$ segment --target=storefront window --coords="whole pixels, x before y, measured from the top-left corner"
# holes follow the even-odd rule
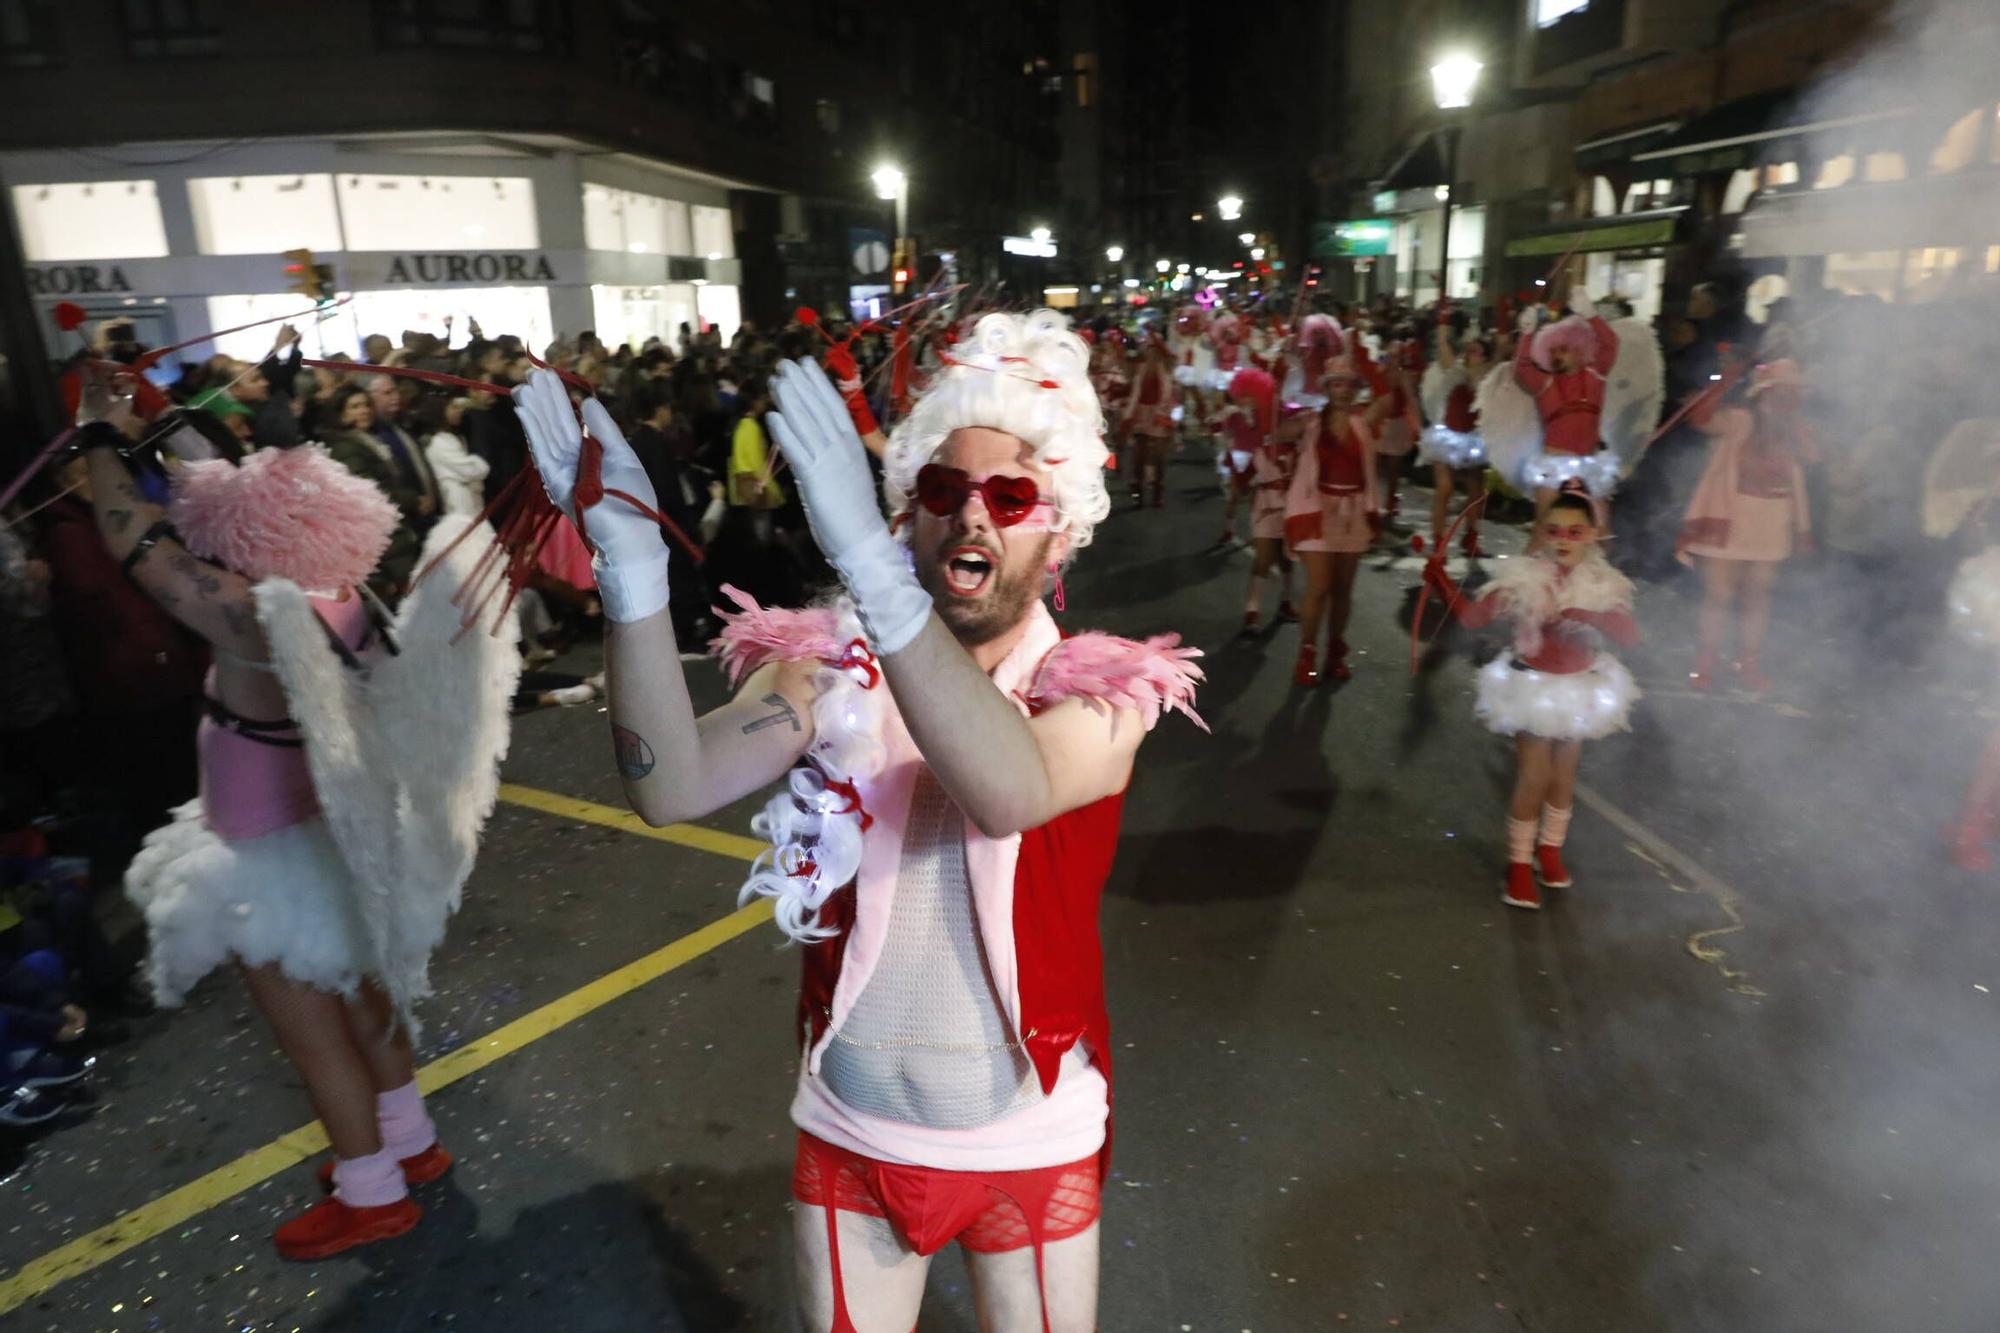
[[[702,321],[718,330],[725,344],[732,339],[741,322],[740,298],[739,289],[732,285],[703,284],[696,287],[697,307]]]
[[[1918,302],[1937,299],[1949,285],[1962,256],[1961,249],[1946,247],[1927,247],[1908,251],[1904,274],[1904,299]]]
[[[707,258],[735,258],[730,212],[727,208],[696,205],[692,207],[693,254]]]
[[[540,243],[532,180],[520,177],[383,175],[342,173],[335,176],[338,199],[348,250],[366,251],[534,249]]]
[[[678,353],[678,330],[683,321],[695,328],[698,312],[695,287],[688,284],[668,284],[642,287],[620,287],[597,285],[592,287],[594,328],[602,342],[614,349],[622,343],[629,343],[636,351],[650,338],[657,337]]]
[[[169,253],[154,182],[149,179],[13,186],[12,195],[26,260],[33,262],[58,262],[95,259],[161,257]]]
[[[187,183],[199,250],[203,254],[275,254],[298,247],[332,251],[344,250],[331,175],[319,174],[194,178]]]
[[[299,295],[288,293],[214,295],[207,299],[209,329],[227,329],[258,320],[297,314],[305,303]],[[292,321],[300,331],[304,355],[319,359],[336,352],[358,357],[359,342],[336,312],[322,318],[304,317]],[[189,360],[219,352],[241,360],[258,361],[271,352],[280,324],[273,324],[223,335],[189,349],[185,355]]]
[[[1850,295],[1873,295],[1892,301],[1896,299],[1901,266],[1901,251],[1885,251],[1829,254],[1826,259],[1824,287]]]
[[[583,197],[586,247],[593,250],[688,256],[695,254],[691,233],[688,205],[680,201],[587,183],[583,188]]]
[[[356,348],[367,334],[382,333],[399,345],[403,331],[414,330],[450,338],[452,345],[463,345],[471,322],[477,321],[484,337],[516,334],[539,356],[556,337],[547,287],[414,288],[356,292],[332,322],[343,323]],[[572,338],[578,330],[566,330]]]
[[[347,304],[327,310],[322,316],[295,319],[307,356],[320,357],[337,352],[359,358],[364,337],[378,332],[400,345],[404,330],[427,332],[463,347],[475,319],[486,337],[518,334],[539,356],[554,338],[547,287],[491,287],[487,288],[426,288],[355,292]],[[264,293],[208,297],[209,327],[228,328],[254,320],[291,314],[301,309],[301,298],[293,293]],[[258,359],[270,352],[278,325],[270,325],[214,339],[215,349],[242,359]]]

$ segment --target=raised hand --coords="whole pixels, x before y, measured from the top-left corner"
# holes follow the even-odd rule
[[[654,518],[610,492],[621,492],[651,510],[658,511],[658,498],[642,464],[600,401],[585,400],[580,424],[561,377],[551,370],[536,370],[513,394],[537,470],[552,503],[574,522],[579,517],[577,491],[587,433],[601,451],[600,475],[605,496],[588,505],[581,524],[595,549],[593,567],[606,617],[625,624],[654,614],[668,605],[668,552]]]
[[[823,553],[841,574],[877,653],[895,653],[915,637],[929,616],[932,601],[917,583],[904,550],[893,538],[881,511],[865,448],[841,398],[820,367],[808,357],[780,367],[771,383],[776,409],[767,415],[767,426],[793,470],[812,532]]]

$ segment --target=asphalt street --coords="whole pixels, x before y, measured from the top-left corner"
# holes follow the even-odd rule
[[[1213,734],[1169,718],[1143,746],[1102,916],[1118,1066],[1115,1164],[1104,1197],[1102,1328],[1193,1333],[1313,1330],[1987,1330],[2000,1324],[2000,1162],[1990,1125],[2000,1098],[2000,970],[1990,880],[1946,868],[1936,837],[1992,718],[1977,687],[1986,667],[1941,644],[1906,665],[1847,650],[1835,584],[1797,577],[1767,662],[1782,684],[1765,698],[1687,691],[1691,605],[1676,591],[1642,592],[1636,730],[1588,748],[1569,859],[1578,882],[1536,915],[1497,902],[1511,751],[1471,719],[1471,662],[1452,655],[1412,677],[1401,611],[1418,562],[1383,553],[1360,573],[1352,683],[1303,692],[1290,684],[1296,629],[1238,635],[1247,551],[1210,546],[1221,508],[1204,468],[1178,465],[1167,509],[1116,514],[1076,566],[1063,623],[1135,634],[1177,630],[1208,653],[1200,706]],[[423,1062],[479,1051],[480,1039],[647,958],[648,981],[514,1028],[511,1049],[434,1092],[430,1104],[459,1166],[417,1195],[428,1215],[412,1235],[312,1265],[278,1260],[269,1230],[316,1196],[305,1099],[235,978],[222,975],[103,1055],[91,1095],[0,1190],[0,1330],[707,1330],[793,1328],[788,1200],[796,959],[768,923],[663,960],[655,952],[731,914],[744,865],[733,850],[671,843],[514,800],[500,806],[435,973]],[[603,715],[587,705],[518,717],[504,775],[519,788],[619,808]],[[947,1256],[934,1268],[924,1330],[973,1330],[962,1266]],[[702,823],[747,836],[748,803]],[[691,665],[700,700],[721,697],[719,672]]]

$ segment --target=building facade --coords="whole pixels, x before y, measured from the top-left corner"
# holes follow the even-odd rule
[[[310,248],[347,301],[309,335],[327,350],[350,349],[363,333],[482,328],[539,338],[594,329],[610,344],[676,334],[679,324],[782,320],[799,303],[839,309],[886,288],[892,211],[868,186],[873,166],[891,160],[908,174],[909,231],[971,283],[1003,281],[1003,236],[1027,232],[1053,200],[1055,91],[1039,76],[1055,47],[1052,5],[1034,3],[966,14],[944,38],[858,0],[741,0],[729,6],[512,0],[507,5],[414,0],[306,7],[228,0],[67,6],[20,0],[0,24],[0,172],[19,232],[27,297],[43,313],[61,298],[142,321],[149,341],[175,339],[301,306],[281,254]]]

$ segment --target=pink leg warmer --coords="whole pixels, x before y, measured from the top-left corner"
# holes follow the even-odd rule
[[[1531,860],[1537,832],[1537,823],[1533,820],[1521,820],[1510,817],[1506,820],[1508,859],[1513,864],[1528,864]]]
[[[1573,814],[1573,806],[1559,809],[1549,804],[1543,804],[1540,814],[1540,844],[1559,848],[1564,845]]]
[[[362,1157],[337,1159],[334,1167],[335,1197],[352,1207],[375,1207],[391,1204],[407,1196],[408,1190],[399,1160],[389,1148]]]
[[[393,1159],[399,1160],[422,1153],[438,1140],[436,1128],[425,1110],[422,1096],[415,1079],[401,1087],[377,1094],[378,1123],[382,1144]]]

